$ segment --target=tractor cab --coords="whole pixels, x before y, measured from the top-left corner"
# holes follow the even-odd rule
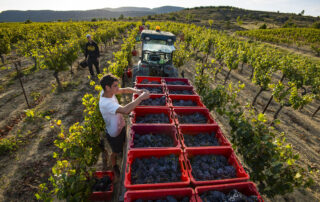
[[[176,36],[169,32],[165,32],[158,30],[157,31],[153,30],[142,30],[140,38],[142,45],[141,52],[141,56],[139,61],[137,65],[133,69],[133,80],[137,76],[149,76],[172,77],[177,77],[178,75],[177,69],[174,67],[172,61],[173,53],[175,50],[174,43],[176,40]]]

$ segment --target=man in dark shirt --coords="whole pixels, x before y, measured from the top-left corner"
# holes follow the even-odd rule
[[[96,43],[92,40],[91,35],[87,34],[86,36],[88,40],[88,42],[86,45],[85,52],[85,56],[87,60],[90,73],[93,78],[94,74],[94,72],[93,71],[92,66],[93,64],[96,68],[97,74],[100,74],[99,65],[99,61],[98,59],[100,55],[99,49]]]

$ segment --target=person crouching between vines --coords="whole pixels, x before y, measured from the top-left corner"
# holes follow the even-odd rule
[[[100,53],[99,48],[97,45],[97,43],[92,40],[91,35],[87,34],[86,36],[88,41],[85,48],[85,57],[87,61],[90,73],[93,78],[94,76],[94,74],[92,66],[94,65],[96,69],[97,74],[100,74],[99,65],[99,61]]]
[[[101,92],[99,103],[99,108],[104,120],[106,127],[106,133],[104,137],[108,142],[112,150],[111,159],[111,163],[114,171],[117,177],[120,177],[120,173],[119,167],[116,163],[118,153],[119,154],[123,151],[123,147],[125,140],[126,136],[126,132],[125,121],[122,114],[128,114],[136,108],[140,103],[142,101],[150,97],[149,91],[145,90],[139,90],[132,88],[119,88],[119,79],[110,74],[102,77],[100,84],[103,90]],[[119,103],[115,95],[118,94],[124,94],[127,93],[136,93],[140,95],[133,101],[124,106],[119,105]],[[106,158],[108,156],[106,153]]]

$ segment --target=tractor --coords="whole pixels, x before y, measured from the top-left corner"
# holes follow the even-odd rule
[[[176,40],[176,36],[169,32],[160,31],[159,29],[155,30],[143,30],[141,33],[140,38],[142,46],[141,51],[140,59],[137,65],[133,67],[133,82],[136,76],[148,76],[169,77],[178,77],[178,71],[174,66],[172,62],[173,53],[175,50],[174,43]]]

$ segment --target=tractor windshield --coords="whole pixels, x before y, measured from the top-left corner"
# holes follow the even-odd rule
[[[145,44],[156,44],[167,45],[167,41],[163,40],[147,40],[149,41],[144,41]]]
[[[175,49],[176,48],[172,45],[152,44],[143,44],[142,57],[142,61],[145,62],[153,64],[160,64],[158,65],[165,64],[171,64],[172,62],[172,53]]]
[[[157,52],[172,53],[174,50],[175,52],[175,47],[173,45],[169,45],[155,44],[143,44],[143,50],[141,51],[148,51]]]
[[[143,54],[142,61],[147,63],[163,65],[161,64],[171,64],[171,53],[152,52],[149,51],[144,51]]]

